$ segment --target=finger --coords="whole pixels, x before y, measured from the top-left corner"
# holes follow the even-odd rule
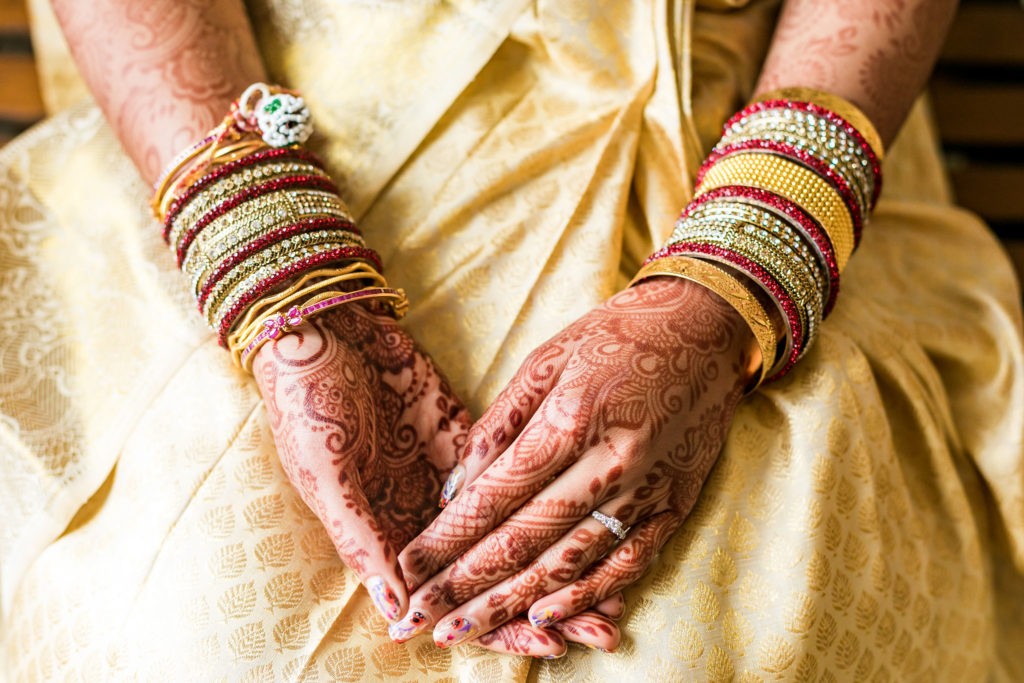
[[[340,489],[318,498],[320,509],[316,512],[327,529],[341,559],[356,575],[360,582],[366,587],[373,602],[386,621],[393,623],[404,613],[408,600],[405,584],[397,559],[397,554],[387,540],[387,536],[375,516],[357,480],[343,471],[339,476]]]
[[[633,583],[642,576],[660,549],[682,523],[683,515],[674,511],[665,511],[638,523],[630,532],[626,539],[603,559],[594,565],[576,581],[535,602],[529,611],[531,622],[545,624],[548,628],[556,621],[583,611]],[[563,610],[566,614],[550,619],[552,613]]]
[[[528,568],[493,587],[482,591],[475,587],[471,589],[474,597],[453,611],[439,618],[439,612],[462,601],[463,596],[459,593],[481,575],[479,567],[460,559],[453,567],[439,575],[437,584],[433,579],[410,598],[410,603],[430,620],[436,620],[435,639],[452,641],[450,634],[465,636],[459,629],[465,623],[471,624],[477,634],[484,633],[499,626],[526,609],[537,600],[574,581],[619,539],[601,523],[590,515],[578,520],[572,530],[540,553]],[[661,511],[668,506],[668,487],[664,486],[654,498],[650,498],[646,489],[640,499],[635,493],[620,497],[601,507],[604,511],[615,516],[627,525]],[[568,609],[554,604],[549,614],[540,615],[532,624],[541,628],[568,615]]]
[[[476,543],[544,486],[546,482],[564,469],[581,446],[582,419],[580,414],[583,410],[580,399],[562,392],[552,392],[544,402],[531,421],[511,446],[471,485],[435,518],[421,534],[411,541],[401,553],[400,561],[409,587],[414,588]]]
[[[625,600],[622,592],[620,591],[600,602],[594,606],[594,610],[615,621],[621,618],[625,611]]]
[[[578,643],[603,652],[615,652],[621,640],[621,632],[617,625],[610,619],[594,611],[587,611],[553,624],[551,629],[559,633],[568,641]]]
[[[504,654],[524,655],[547,659],[561,658],[567,651],[566,641],[559,633],[534,627],[524,619],[520,618],[509,622],[501,627],[481,636],[471,643],[492,651]],[[446,647],[441,643],[434,643],[441,647]]]
[[[546,397],[557,384],[568,354],[561,346],[549,343],[542,346],[529,355],[511,380],[472,428],[468,436],[467,445],[460,463],[452,471],[442,490],[439,506],[445,508],[462,488],[476,480],[512,443],[526,426]]]

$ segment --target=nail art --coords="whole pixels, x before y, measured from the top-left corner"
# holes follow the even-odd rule
[[[540,655],[536,655],[533,657],[540,659],[559,659],[567,655],[568,651],[566,650],[558,654]]]
[[[439,503],[439,507],[443,509],[449,504],[454,497],[465,480],[466,473],[465,468],[461,465],[457,465],[451,472],[443,487]]]
[[[559,620],[564,617],[567,612],[561,605],[551,605],[530,615],[530,620],[533,625],[538,628],[544,628]]]
[[[372,576],[367,579],[365,584],[370,595],[377,608],[387,621],[394,622],[398,617],[401,611],[401,606],[398,597],[385,581],[378,576]]]
[[[428,617],[419,611],[411,611],[405,618],[389,627],[389,634],[393,641],[400,643],[404,642],[423,632],[430,624]]]
[[[456,645],[469,639],[475,636],[479,629],[468,617],[457,617],[446,624],[439,626],[434,633],[435,644],[439,647],[444,648]]]

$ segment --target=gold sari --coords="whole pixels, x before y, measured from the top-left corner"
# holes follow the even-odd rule
[[[1,669],[10,679],[275,680],[971,680],[1024,678],[1024,469],[1024,365],[1019,288],[999,244],[975,217],[951,206],[924,108],[919,106],[889,156],[884,196],[842,283],[843,292],[815,347],[793,373],[745,400],[697,507],[642,581],[628,590],[623,645],[610,656],[574,646],[560,661],[533,661],[466,647],[440,651],[425,637],[399,646],[280,470],[256,385],[234,370],[201,322],[146,209],[147,191],[95,107],[86,102],[67,109],[0,150],[0,520]],[[533,347],[624,285],[643,257],[666,237],[718,128],[750,92],[771,33],[776,2],[450,0],[409,3],[323,0],[250,0],[259,41],[273,78],[305,92],[319,129],[313,145],[326,158],[364,232],[413,304],[405,325],[432,354],[477,415]],[[51,69],[51,99],[60,100],[72,80]]]

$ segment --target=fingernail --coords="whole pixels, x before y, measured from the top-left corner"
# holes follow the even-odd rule
[[[559,659],[567,655],[568,651],[567,649],[559,654],[539,655],[534,655],[535,658],[542,659]]]
[[[439,503],[439,507],[443,509],[447,506],[454,497],[465,480],[466,473],[465,468],[461,465],[457,465],[451,472],[443,487]]]
[[[392,622],[398,619],[401,610],[401,606],[397,595],[381,577],[377,576],[372,576],[367,579],[365,584],[370,595],[378,610],[387,621]]]
[[[445,624],[439,625],[434,631],[434,636],[435,644],[441,648],[445,648],[453,646],[463,642],[475,636],[479,629],[468,617],[457,617]]]
[[[562,605],[552,605],[539,610],[535,613],[530,614],[530,621],[535,627],[544,628],[561,619],[567,614],[567,610]]]
[[[606,649],[602,648],[592,645],[584,643],[589,649],[598,651],[604,653],[609,654],[613,654],[617,651],[613,649]]]
[[[400,621],[388,627],[389,635],[393,641],[400,643],[404,642],[418,635],[428,628],[430,624],[428,617],[419,611],[411,611],[407,616]]]

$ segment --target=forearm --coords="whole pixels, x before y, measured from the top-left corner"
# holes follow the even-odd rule
[[[96,0],[86,3],[76,0],[53,0],[53,5],[79,69],[120,140],[147,182],[153,182],[165,164],[184,148],[199,139],[222,119],[230,104],[251,82],[265,80],[264,71],[242,0]]]
[[[786,0],[756,92],[760,93],[782,87],[803,86],[827,91],[853,102],[871,119],[886,145],[893,139],[929,75],[957,5],[956,0],[910,0],[906,2],[887,0],[855,0],[839,3],[816,0]]]

